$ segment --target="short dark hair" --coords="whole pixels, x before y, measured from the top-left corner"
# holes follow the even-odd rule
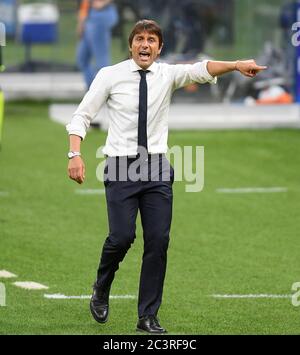
[[[145,19],[138,21],[135,25],[132,31],[129,36],[129,40],[128,38],[130,48],[131,48],[133,40],[133,39],[135,35],[145,31],[149,33],[157,35],[159,39],[159,48],[161,48],[163,43],[163,38],[162,31],[159,25],[153,20],[150,20]]]

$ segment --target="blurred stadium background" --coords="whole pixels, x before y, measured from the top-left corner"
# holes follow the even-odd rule
[[[159,317],[172,334],[299,334],[299,309],[291,304],[292,284],[299,281],[299,213],[300,119],[296,65],[297,49],[291,45],[292,25],[296,20],[296,2],[281,0],[154,0],[115,0],[121,18],[113,33],[112,64],[128,58],[127,38],[133,24],[140,18],[153,18],[162,25],[165,35],[165,47],[161,60],[171,63],[191,62],[204,58],[227,60],[255,58],[259,64],[268,66],[269,70],[254,80],[245,79],[235,73],[220,78],[217,86],[192,86],[175,92],[170,114],[170,146],[205,146],[205,187],[201,193],[185,193],[185,181],[174,184],[175,200],[173,222],[164,300]],[[102,184],[97,181],[95,173],[99,161],[96,157],[96,149],[104,143],[107,123],[100,114],[82,147],[87,167],[87,182],[79,188],[66,177],[68,141],[64,126],[85,92],[83,79],[75,64],[77,0],[48,1],[0,0],[0,21],[6,24],[6,46],[2,47],[5,71],[0,74],[0,85],[5,97],[3,129],[0,156],[0,282],[6,286],[6,307],[0,306],[0,334],[134,334],[136,318],[136,299],[111,299],[111,321],[101,328],[89,315],[88,299],[48,299],[44,294],[90,295],[101,247],[107,232],[106,210]],[[54,4],[60,16],[55,24],[57,33],[52,44],[22,44],[22,27],[16,16],[21,5],[35,3]],[[112,295],[136,295],[142,251],[141,227],[138,223],[138,238],[122,264],[113,286]],[[48,290],[27,291],[14,286],[13,281],[35,281],[48,286]],[[4,270],[14,273],[16,278],[6,278]],[[253,296],[242,298],[225,297],[230,295]]]

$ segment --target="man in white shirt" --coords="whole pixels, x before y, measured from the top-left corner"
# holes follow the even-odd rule
[[[130,59],[113,66],[102,68],[98,73],[89,90],[80,104],[67,128],[70,138],[69,166],[68,167],[69,177],[80,184],[84,182],[85,176],[84,163],[80,155],[80,145],[92,120],[105,103],[109,124],[108,136],[103,151],[107,158],[105,172],[105,184],[109,224],[109,234],[104,244],[97,276],[90,304],[91,313],[97,322],[104,323],[108,320],[109,306],[109,292],[115,273],[135,238],[135,226],[138,210],[140,210],[144,241],[144,250],[139,289],[137,330],[154,334],[167,333],[160,325],[157,316],[162,298],[172,213],[172,185],[175,173],[166,158],[168,131],[168,114],[172,93],[177,89],[192,83],[215,83],[217,76],[236,70],[249,77],[253,77],[266,67],[258,66],[254,60],[229,62],[205,61],[190,65],[171,65],[155,62],[163,47],[162,31],[156,22],[149,20],[142,20],[135,25],[129,38]]]

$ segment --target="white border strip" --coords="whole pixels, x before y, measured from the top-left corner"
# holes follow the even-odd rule
[[[18,287],[29,290],[36,290],[49,289],[49,287],[35,282],[29,281],[26,281],[22,282],[14,282],[13,284]]]
[[[78,189],[74,191],[76,192],[74,193],[81,195],[101,195],[105,194],[105,189]]]
[[[260,299],[264,298],[271,299],[279,299],[292,298],[292,295],[288,295],[268,294],[243,294],[245,295],[239,294],[215,294],[211,295],[212,298],[223,299],[248,299],[255,298]]]
[[[0,278],[14,278],[18,276],[6,270],[0,270]]]
[[[63,294],[44,294],[44,298],[51,299],[59,299],[63,300],[68,299],[90,299],[91,295],[70,296],[67,296]],[[136,296],[132,295],[110,295],[109,299],[136,299]]]
[[[264,193],[276,193],[287,192],[288,190],[288,188],[284,187],[271,187],[267,188],[259,187],[249,187],[245,188],[220,188],[216,189],[216,192],[219,193]]]

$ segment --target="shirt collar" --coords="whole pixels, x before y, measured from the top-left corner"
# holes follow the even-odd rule
[[[133,59],[130,59],[130,70],[133,72],[135,72],[139,70],[144,70],[140,67],[139,67]],[[152,63],[152,64],[147,70],[154,73],[156,72],[157,66],[158,64],[155,62]]]

